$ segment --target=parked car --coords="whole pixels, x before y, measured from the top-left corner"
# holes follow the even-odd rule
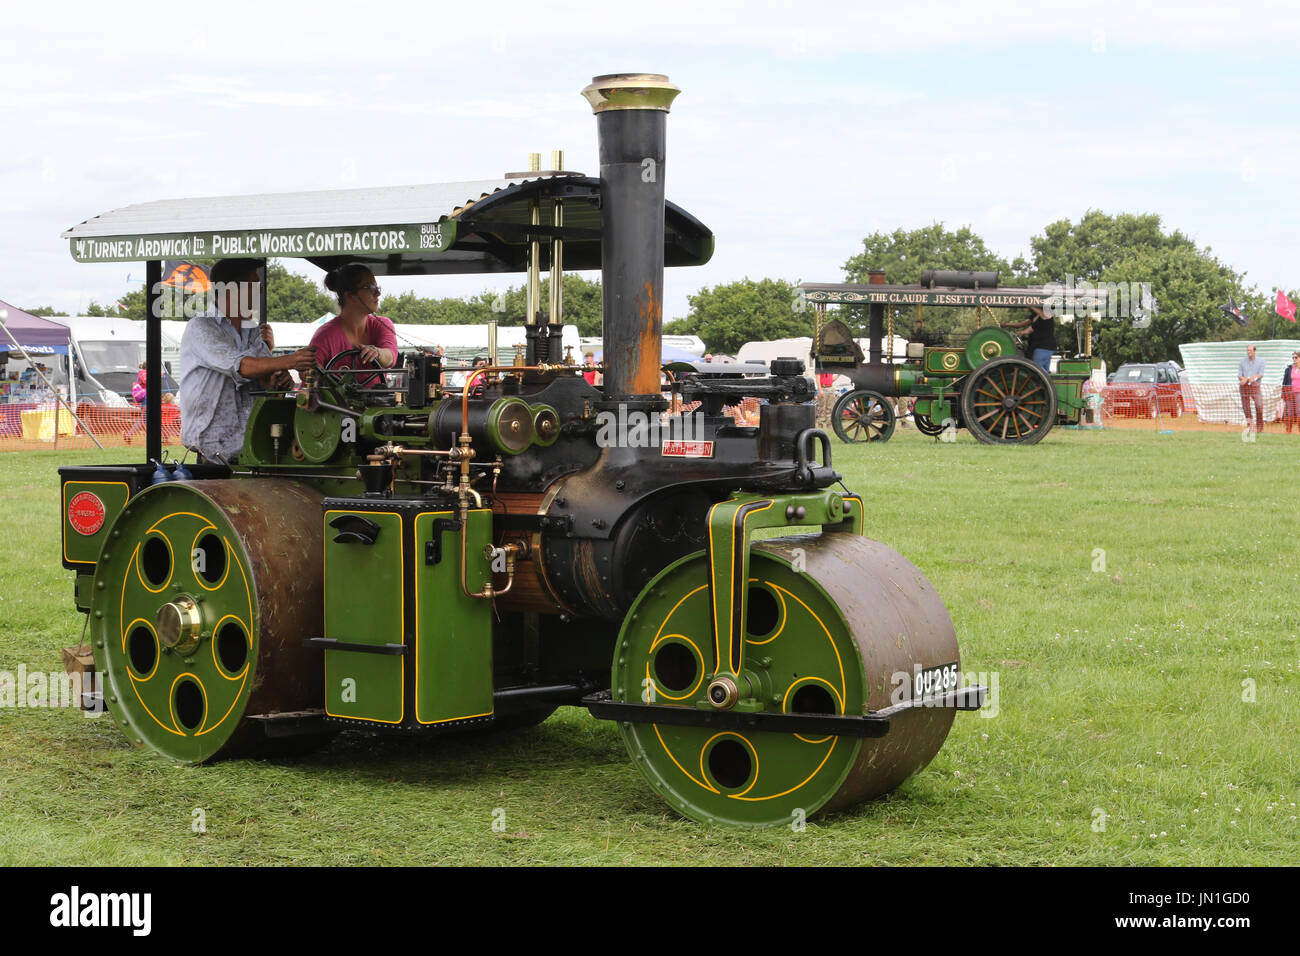
[[[1110,414],[1125,417],[1157,417],[1161,414],[1177,418],[1185,411],[1182,386],[1178,376],[1178,367],[1172,363],[1134,364],[1123,364],[1112,375],[1103,391],[1104,405]]]

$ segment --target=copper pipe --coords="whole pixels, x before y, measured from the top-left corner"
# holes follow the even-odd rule
[[[455,461],[459,458],[460,450],[455,448],[446,450],[409,448],[399,445],[395,445],[390,442],[376,447],[375,451],[366,456],[368,461],[381,461],[391,458],[400,458],[407,455],[447,457]]]
[[[508,557],[508,572],[510,576],[505,591],[494,592],[490,582],[482,593],[473,593],[468,590],[466,555],[468,548],[468,496],[473,495],[481,507],[481,496],[471,488],[470,471],[471,461],[474,456],[471,437],[468,431],[468,406],[470,394],[475,381],[481,376],[494,372],[546,371],[565,368],[565,366],[543,364],[535,366],[485,366],[473,371],[467,378],[462,394],[461,410],[462,414],[462,431],[458,440],[459,454],[452,457],[460,460],[460,482],[458,493],[460,497],[461,537],[461,588],[466,597],[489,598],[509,590],[513,582],[513,557]]]
[[[521,550],[526,557],[526,545],[522,546],[517,542],[507,542],[498,549],[490,545],[485,550],[485,557],[494,557],[498,550],[506,554],[506,569],[507,581],[504,588],[497,590],[493,585],[490,571],[488,582],[482,592],[470,592],[467,587],[466,578],[466,558],[468,550],[462,542],[462,564],[461,585],[463,593],[470,598],[491,599],[508,593],[513,586],[515,573],[516,552]]]

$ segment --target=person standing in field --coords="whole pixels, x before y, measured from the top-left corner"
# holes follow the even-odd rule
[[[1293,364],[1285,369],[1282,382],[1283,386],[1284,418],[1287,433],[1291,433],[1293,424],[1300,428],[1300,351],[1295,351],[1292,356]]]
[[[1256,346],[1252,344],[1247,346],[1247,357],[1239,363],[1238,377],[1243,412],[1248,428],[1251,422],[1250,404],[1253,400],[1255,408],[1256,432],[1263,432],[1263,410],[1261,394],[1261,382],[1266,370],[1264,360],[1256,357]]]
[[[827,429],[831,427],[832,410],[836,397],[833,386],[836,375],[832,372],[821,372],[817,374],[818,390],[816,423],[819,428]]]

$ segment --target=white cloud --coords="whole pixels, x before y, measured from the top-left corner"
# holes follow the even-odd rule
[[[7,58],[0,86],[0,120],[11,149],[0,162],[0,208],[22,239],[2,241],[16,272],[51,289],[78,288],[86,281],[55,238],[68,225],[110,208],[157,198],[386,184],[479,178],[523,167],[528,151],[565,148],[567,167],[596,173],[594,123],[578,92],[592,74],[630,66],[667,71],[684,90],[669,122],[668,195],[718,230],[718,257],[705,268],[669,271],[666,313],[681,314],[693,289],[745,275],[832,280],[869,231],[944,222],[970,225],[1005,256],[1026,252],[1030,235],[1061,215],[1076,218],[1089,207],[1162,213],[1167,224],[1204,237],[1233,266],[1277,274],[1290,262],[1279,240],[1261,241],[1261,223],[1294,235],[1299,138],[1282,120],[1268,129],[1259,103],[1283,117],[1294,101],[1294,85],[1266,85],[1237,67],[1257,67],[1268,50],[1292,50],[1300,16],[1293,3],[1266,2],[1225,6],[1073,0],[1028,11],[1011,0],[965,3],[685,2],[605,6],[597,19],[586,2],[504,3],[490,9],[400,2],[361,16],[352,4],[276,5],[235,1],[198,18],[139,3],[20,6],[6,12]],[[510,276],[414,281],[424,294],[462,294],[519,282]],[[1144,68],[1149,59],[1219,75],[1217,99],[1184,88],[1189,78]],[[1018,78],[1008,66],[1033,57],[1063,66]],[[1104,37],[1104,54],[1089,53],[1097,35]]]

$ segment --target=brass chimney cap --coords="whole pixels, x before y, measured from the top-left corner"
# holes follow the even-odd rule
[[[622,73],[596,76],[582,92],[596,114],[612,110],[660,110],[668,113],[673,100],[680,92],[680,88],[670,82],[666,75],[643,73]]]

